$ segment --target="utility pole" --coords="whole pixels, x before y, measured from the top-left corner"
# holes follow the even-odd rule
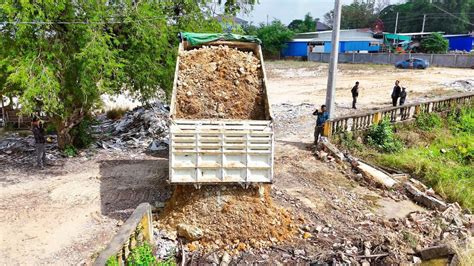
[[[0,98],[2,111],[2,126],[5,127],[6,127],[6,119],[5,121],[6,117],[5,114],[4,99],[2,94],[0,94]]]
[[[423,33],[425,28],[426,14],[424,14],[422,28],[421,32]]]
[[[267,20],[266,23],[268,27],[269,24],[269,15],[267,13]]]
[[[398,33],[397,32],[398,22],[399,13],[397,11],[396,15],[396,19],[395,26],[394,34]]]
[[[331,58],[330,58],[328,78],[327,86],[326,99],[326,104],[330,119],[334,118],[335,114],[335,93],[336,77],[338,60],[339,46],[340,25],[341,17],[341,4],[340,0],[335,0],[334,15],[332,38],[331,42],[332,42]]]

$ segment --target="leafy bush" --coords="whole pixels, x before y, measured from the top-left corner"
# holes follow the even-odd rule
[[[111,256],[111,258],[110,256],[106,262],[106,266],[119,266],[118,260],[115,256]]]
[[[74,146],[70,145],[67,145],[64,150],[64,154],[68,157],[73,157],[77,155],[77,150]]]
[[[449,44],[448,40],[444,38],[441,34],[437,33],[432,33],[430,36],[422,40],[420,46],[422,50],[423,51],[427,53],[446,53],[448,49]]]
[[[449,113],[448,117],[448,121],[450,129],[455,133],[466,132],[464,133],[474,134],[474,109],[472,108],[468,108],[464,109],[458,109]]]
[[[122,118],[124,114],[129,110],[125,108],[117,108],[119,107],[111,109],[106,112],[106,117],[110,119],[115,120]]]
[[[72,129],[70,133],[73,138],[73,143],[74,147],[79,148],[86,148],[91,145],[94,141],[95,140],[91,133],[92,129],[91,126],[97,123],[92,117],[88,116],[87,116],[76,126]]]
[[[46,126],[45,130],[47,134],[53,134],[57,132],[56,126],[52,123],[47,123]]]
[[[370,145],[383,152],[396,152],[402,149],[402,142],[395,138],[393,128],[388,119],[385,119],[379,123],[371,126],[368,131],[367,136],[367,141]]]
[[[257,36],[262,42],[262,48],[264,53],[272,56],[279,55],[282,49],[286,47],[286,43],[291,40],[294,35],[294,33],[285,26],[282,22],[278,20],[273,20],[270,25],[266,25],[262,24],[260,26],[257,30]]]
[[[144,243],[144,244],[133,249],[128,258],[127,259],[127,265],[158,265],[158,263],[156,259],[153,254],[151,246],[147,243]]]
[[[339,140],[341,145],[350,150],[351,150],[355,149],[360,151],[363,147],[363,145],[356,140],[354,135],[353,132],[345,132],[340,136]]]
[[[417,127],[421,129],[426,131],[430,131],[435,128],[439,128],[442,126],[442,122],[441,118],[438,114],[434,113],[423,113],[416,117],[416,123]]]

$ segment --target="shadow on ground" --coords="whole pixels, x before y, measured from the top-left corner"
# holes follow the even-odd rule
[[[313,144],[312,143],[304,142],[289,141],[281,140],[277,140],[277,142],[278,142],[285,145],[291,145],[301,150],[307,151],[311,151],[313,146]]]
[[[111,218],[123,220],[127,219],[136,207],[143,202],[148,202],[153,205],[157,203],[166,201],[171,195],[171,186],[167,184],[168,174],[168,159],[157,159],[155,160],[106,160],[100,162],[100,178],[101,182],[100,189],[101,213]]]

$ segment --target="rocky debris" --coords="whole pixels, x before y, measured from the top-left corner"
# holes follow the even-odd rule
[[[294,219],[289,212],[273,205],[269,192],[269,185],[261,196],[257,187],[252,187],[245,189],[240,186],[204,186],[199,189],[189,186],[178,186],[164,209],[160,214],[158,218],[160,228],[169,231],[178,231],[178,235],[184,236],[188,240],[200,239],[191,243],[200,252],[208,252],[222,250],[226,250],[232,254],[254,248],[261,248],[276,244],[293,237],[297,231]],[[188,225],[197,228],[202,228],[203,232],[199,233],[199,238],[191,234],[192,230]]]
[[[199,228],[198,227],[185,224],[178,224],[177,227],[177,232],[178,236],[180,236],[186,238],[187,240],[194,241],[201,239],[203,236],[203,231]]]
[[[407,191],[413,199],[414,201],[423,205],[431,209],[446,210],[447,206],[445,202],[427,194],[421,191],[415,187],[415,186],[408,182],[406,182],[404,186]],[[434,191],[429,193],[434,194]]]
[[[221,260],[220,266],[226,266],[230,264],[232,260],[231,256],[228,254],[230,253],[224,252],[222,257]]]
[[[263,83],[263,73],[259,59],[251,52],[246,52],[224,46],[203,46],[203,48],[186,51],[180,54],[179,70],[177,83],[176,118],[207,119],[213,118],[230,119],[242,119],[265,120],[265,109]]]
[[[429,260],[437,258],[447,257],[447,256],[455,254],[455,253],[452,248],[451,248],[447,245],[443,244],[443,245],[434,246],[423,249],[418,252],[422,260]]]
[[[315,123],[316,119],[312,114],[316,108],[314,104],[305,103],[297,105],[284,103],[282,104],[272,105],[275,123],[274,124],[275,133],[283,135],[297,135],[301,133],[301,131],[306,131],[310,132],[314,130]],[[295,123],[296,118],[302,119],[304,123]],[[304,129],[301,127],[305,127]]]
[[[452,88],[466,92],[470,92],[474,91],[474,79],[468,79],[464,80],[458,80],[450,82],[444,83],[444,85]]]
[[[153,231],[155,243],[156,250],[155,253],[155,257],[160,260],[165,260],[175,255],[178,247],[177,238],[176,234],[173,235],[173,234],[167,231],[162,230],[158,230],[157,227],[155,220],[154,222],[154,226]]]
[[[93,127],[96,136],[100,139],[96,143],[99,148],[117,150],[141,149],[153,152],[163,151],[168,149],[169,141],[168,129],[169,121],[169,107],[158,101],[146,106],[141,106],[129,111],[120,119],[115,121],[108,119],[104,116],[99,117],[100,124]],[[104,133],[110,133],[104,137]]]
[[[321,144],[324,150],[325,151],[335,158],[338,162],[342,162],[345,161],[345,157],[343,153],[337,149],[337,147],[328,141],[326,137],[322,142],[321,140]]]
[[[357,167],[357,169],[361,172],[364,177],[369,179],[382,186],[387,188],[391,188],[395,186],[397,183],[397,181],[393,179],[388,175],[377,169],[365,163],[359,161]]]

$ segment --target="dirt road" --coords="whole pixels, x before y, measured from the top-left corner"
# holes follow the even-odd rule
[[[168,158],[153,157],[140,153],[99,151],[91,155],[64,160],[64,165],[58,162],[45,170],[35,171],[28,165],[18,167],[0,161],[0,264],[56,264],[89,264],[111,238],[125,219],[140,202],[147,201],[152,203],[165,201],[170,195],[170,188],[166,185]],[[314,108],[314,104],[322,104],[324,97],[326,65],[310,63],[289,63],[276,62],[268,64],[270,96],[276,116],[276,156],[274,192],[277,203],[297,213],[303,211],[312,224],[330,228],[331,233],[310,245],[306,251],[324,257],[336,239],[343,239],[347,235],[378,238],[386,233],[382,226],[368,227],[362,224],[376,215],[389,218],[395,213],[402,216],[406,211],[421,209],[410,202],[396,202],[362,186],[346,177],[344,170],[315,159],[307,145],[311,142],[313,119],[309,114]],[[409,90],[410,96],[438,93],[450,93],[440,83],[474,76],[474,70],[443,69],[433,68],[426,71],[405,72],[382,66],[370,66],[365,71],[361,65],[343,65],[338,81],[337,101],[339,109],[349,108],[350,104],[350,87],[355,80],[361,81],[360,107],[365,108],[387,105],[393,80],[400,79]],[[355,234],[353,228],[358,228]]]
[[[339,64],[336,83],[336,110],[338,114],[343,114],[353,112],[351,108],[352,98],[350,91],[356,81],[360,81],[360,92],[358,100],[358,109],[363,110],[384,106],[390,106],[391,100],[390,96],[396,79],[401,80],[401,86],[406,87],[408,92],[407,103],[419,100],[428,97],[436,97],[442,95],[446,95],[459,92],[446,84],[457,80],[468,79],[474,76],[474,69],[439,68],[434,67],[423,70],[407,70],[397,69],[389,65]],[[325,95],[327,83],[328,64],[312,62],[280,61],[266,62],[270,100],[271,104],[287,103],[294,104],[307,103],[319,106],[325,102]]]
[[[51,264],[62,265],[89,263],[112,237],[120,225],[140,202],[151,202],[162,201],[170,196],[165,180],[167,173],[167,160],[143,155],[115,155],[102,151],[91,159],[81,158],[68,159],[64,166],[48,166],[45,170],[35,171],[28,166],[12,169],[4,164],[0,166],[9,179],[2,179],[0,190],[0,264],[13,265]]]

